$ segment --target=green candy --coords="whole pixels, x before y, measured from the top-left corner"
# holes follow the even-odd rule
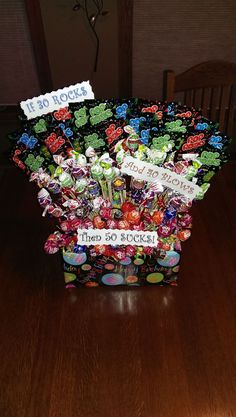
[[[90,113],[90,123],[93,125],[97,124],[111,117],[112,117],[113,113],[112,112],[110,109],[106,109],[106,104],[102,103],[100,105],[96,106],[89,111]]]
[[[172,149],[174,145],[174,141],[172,139],[171,141],[170,135],[166,134],[166,135],[153,138],[152,148],[161,151],[167,151]]]
[[[96,164],[91,167],[91,174],[93,178],[97,180],[101,180],[103,177],[103,169],[100,165]]]
[[[44,144],[42,147],[41,145],[40,151],[46,159],[50,159],[51,158],[51,154],[48,149]]]
[[[55,171],[55,168],[51,163],[48,167],[49,171],[51,175],[54,175]]]
[[[94,133],[90,135],[84,137],[85,143],[85,148],[92,147],[94,149],[99,148],[105,145],[105,143],[103,139],[98,137],[98,134]]]
[[[203,199],[205,194],[208,189],[209,189],[210,185],[209,183],[204,183],[200,186],[201,190],[198,194],[197,194],[195,198],[197,199],[195,200],[201,200]]]
[[[175,120],[177,121],[167,122],[165,125],[165,127],[168,132],[179,133],[185,133],[187,130],[187,128],[183,125],[181,120]]]
[[[63,172],[59,177],[59,181],[61,186],[65,188],[70,187],[73,185],[73,180],[69,173]]]
[[[158,164],[163,163],[166,157],[166,153],[162,151],[160,151],[156,149],[148,149],[147,152],[148,157],[148,161],[149,161],[154,164]]]
[[[85,125],[88,121],[88,117],[86,111],[87,110],[86,107],[84,107],[79,110],[74,112],[75,119],[75,125],[79,128]]]
[[[115,175],[115,170],[111,167],[103,170],[105,171],[103,172],[106,179],[106,180],[111,181],[114,179]]]
[[[30,170],[34,172],[34,171],[38,171],[38,169],[42,166],[44,159],[43,157],[38,156],[35,158],[36,157],[32,154],[29,154],[26,160],[25,159],[25,164]]]
[[[203,180],[206,182],[210,181],[213,176],[214,176],[215,172],[214,171],[210,171],[204,175]]]
[[[192,166],[191,166],[187,168],[187,171],[185,177],[188,180],[190,180],[197,174],[198,170],[196,167]]]
[[[218,152],[213,152],[203,151],[200,156],[199,160],[203,165],[212,166],[219,166],[220,164],[220,160],[218,159],[220,155]]]
[[[33,128],[36,133],[42,133],[47,131],[47,127],[46,123],[44,119],[40,119],[34,126]]]

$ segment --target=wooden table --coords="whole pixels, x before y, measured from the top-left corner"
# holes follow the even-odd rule
[[[132,289],[122,288],[105,288],[64,290],[59,257],[45,255],[42,249],[44,241],[53,228],[50,221],[41,218],[41,210],[37,205],[36,192],[21,173],[14,168],[5,167],[1,172],[1,195],[4,199],[1,205],[1,249],[0,253],[1,283],[0,349],[1,367],[0,417],[232,417],[236,415],[235,392],[235,354],[236,350],[235,329],[236,237],[235,229],[236,197],[236,163],[230,163],[218,174],[204,201],[197,203],[193,210],[194,225],[192,238],[184,244],[179,286],[161,288],[153,287]]]

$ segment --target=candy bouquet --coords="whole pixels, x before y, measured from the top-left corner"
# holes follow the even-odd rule
[[[46,253],[51,254],[61,251],[63,260],[64,274],[67,287],[84,285],[88,286],[125,284],[133,286],[147,284],[176,285],[182,243],[191,236],[192,219],[189,213],[193,201],[202,199],[210,186],[209,181],[227,159],[227,147],[230,139],[219,132],[217,124],[206,120],[200,112],[174,103],[151,102],[139,99],[123,100],[89,100],[77,103],[31,120],[22,117],[22,130],[10,135],[13,141],[12,158],[15,164],[29,176],[29,180],[39,186],[38,201],[43,211],[43,216],[48,215],[55,221],[55,232],[49,236],[44,246]]]

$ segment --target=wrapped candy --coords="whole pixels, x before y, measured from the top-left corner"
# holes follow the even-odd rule
[[[50,179],[47,184],[47,187],[48,191],[54,194],[57,194],[61,192],[61,187],[58,181],[54,179]]]
[[[51,205],[52,200],[50,195],[48,191],[44,188],[42,188],[38,193],[38,201],[40,205],[40,206],[45,207],[49,205],[50,203]]]
[[[59,182],[62,188],[69,188],[73,186],[74,184],[74,182],[70,174],[66,172],[63,172],[63,173],[59,175]]]
[[[113,180],[112,184],[113,190],[114,188],[115,193],[113,193],[114,207],[118,207],[119,208],[122,204],[124,202],[126,193],[125,192],[126,184],[125,179],[121,177],[118,177]]]
[[[85,178],[79,178],[81,179],[77,179],[73,187],[74,191],[79,195],[80,195],[84,194],[87,188],[88,182],[89,181]]]

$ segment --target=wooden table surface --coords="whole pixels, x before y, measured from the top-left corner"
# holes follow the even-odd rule
[[[236,417],[235,372],[235,354],[236,350],[235,327],[236,237],[235,229],[236,197],[236,163],[229,163],[217,176],[204,201],[197,203],[193,209],[194,227],[191,239],[183,245],[182,265],[178,287],[153,287],[130,289],[124,288],[64,289],[60,262],[58,257],[45,255],[42,248],[45,239],[53,228],[49,220],[43,219],[36,200],[36,192],[21,173],[11,166],[1,170],[0,177],[2,202],[1,207],[1,235],[0,268],[1,272],[0,369],[0,417]]]

